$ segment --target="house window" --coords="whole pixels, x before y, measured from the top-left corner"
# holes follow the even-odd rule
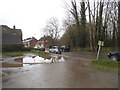
[[[48,40],[45,41],[48,42]]]

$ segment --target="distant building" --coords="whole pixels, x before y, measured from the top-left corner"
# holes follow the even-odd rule
[[[2,44],[1,42],[2,47],[8,47],[12,45],[22,45],[22,33],[21,29],[16,29],[14,25],[13,28],[10,28],[6,25],[0,25],[0,32],[2,32],[2,34],[0,34],[1,36],[0,37],[2,37]]]
[[[38,40],[36,38],[32,37],[33,38],[28,38],[23,40],[23,43],[25,47],[35,47],[35,46],[38,42]]]
[[[48,48],[53,45],[53,41],[52,37],[48,36],[43,36],[45,37],[40,38],[38,42],[39,46],[44,47],[48,47]]]

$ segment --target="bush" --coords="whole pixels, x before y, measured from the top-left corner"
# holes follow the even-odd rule
[[[24,46],[23,51],[30,51],[34,48],[30,47],[25,47]]]
[[[20,45],[6,45],[2,47],[2,52],[7,52],[20,51],[30,51],[34,48],[28,47],[29,48],[25,48],[23,44],[18,44]]]

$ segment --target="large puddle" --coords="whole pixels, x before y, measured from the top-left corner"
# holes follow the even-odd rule
[[[16,57],[18,58],[15,57],[11,59],[10,58],[3,60],[2,65],[3,68],[12,67],[21,67],[35,64],[50,64],[54,63],[65,62],[65,61],[64,57],[56,56],[27,56],[23,57]]]

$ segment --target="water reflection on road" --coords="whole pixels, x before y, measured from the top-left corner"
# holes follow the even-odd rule
[[[54,63],[63,62],[67,61],[63,58],[65,57],[55,56],[57,55],[49,56],[45,55],[47,56],[41,56],[35,55],[37,56],[26,56],[21,58],[21,57],[14,58],[10,59],[11,58],[5,58],[7,59],[3,60],[2,65],[3,68],[8,67],[22,67],[27,65],[25,64],[31,64],[29,65],[34,64],[47,64]]]
[[[63,62],[66,60],[62,57],[58,58],[58,56],[52,56],[54,57],[48,56],[45,57],[45,58],[40,56],[36,56],[34,57],[27,57],[15,59],[15,61],[22,62],[24,64],[32,64],[30,63],[35,64],[39,64],[50,63]],[[46,58],[46,57],[47,57],[48,58]]]

